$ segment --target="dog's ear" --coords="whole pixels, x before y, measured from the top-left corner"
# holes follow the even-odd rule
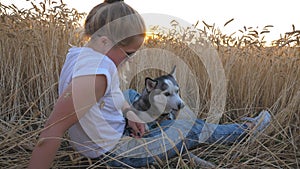
[[[175,80],[176,78],[176,66],[175,64],[171,72],[170,71],[170,75],[174,77]]]
[[[145,84],[147,92],[151,92],[154,88],[155,89],[156,86],[158,82],[157,81],[152,79],[148,77],[145,79]]]

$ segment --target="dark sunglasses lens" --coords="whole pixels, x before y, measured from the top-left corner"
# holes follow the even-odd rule
[[[136,53],[134,52],[126,52],[126,54],[130,57],[131,57]]]

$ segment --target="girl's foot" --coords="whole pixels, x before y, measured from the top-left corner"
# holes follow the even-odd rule
[[[270,123],[271,119],[271,116],[269,112],[265,110],[261,112],[259,112],[261,113],[257,116],[253,118],[248,117],[244,117],[240,120],[247,121],[246,124],[248,127],[248,129],[252,130],[254,135],[259,134],[257,133],[263,132],[264,129],[267,128]]]

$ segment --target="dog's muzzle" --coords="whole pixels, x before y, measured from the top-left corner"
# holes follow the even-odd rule
[[[183,102],[181,102],[177,104],[178,108],[178,110],[182,109],[185,105]]]

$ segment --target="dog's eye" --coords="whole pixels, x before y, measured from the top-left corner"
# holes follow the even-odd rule
[[[179,90],[176,90],[176,93],[179,93]]]
[[[166,91],[165,96],[170,96],[171,95],[168,91],[167,93]]]

